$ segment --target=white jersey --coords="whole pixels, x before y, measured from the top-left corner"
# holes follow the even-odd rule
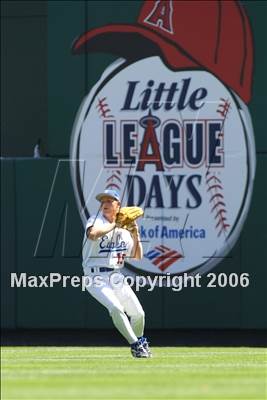
[[[98,216],[91,216],[87,222],[83,243],[83,264],[82,262],[85,274],[90,271],[86,268],[97,267],[108,267],[118,269],[123,267],[125,259],[130,258],[133,246],[133,240],[129,231],[125,229],[117,228],[94,241],[87,238],[86,231],[90,226],[102,226],[109,223],[109,222],[100,212]]]

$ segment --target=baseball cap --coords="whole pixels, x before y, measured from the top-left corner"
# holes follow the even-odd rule
[[[97,200],[101,202],[102,198],[105,197],[110,197],[120,202],[120,196],[118,192],[114,190],[109,189],[105,189],[107,190],[104,190],[104,192],[99,193],[96,197]]]
[[[143,2],[137,22],[133,24],[111,24],[87,31],[74,41],[72,48],[73,54],[80,54],[86,52],[109,52],[125,58],[131,61],[158,54],[168,66],[174,70],[189,68],[194,69],[205,69],[212,73],[226,85],[235,91],[246,103],[250,102],[252,83],[253,61],[253,48],[251,28],[243,7],[238,1],[232,0],[225,1],[215,0],[179,0],[147,0]]]

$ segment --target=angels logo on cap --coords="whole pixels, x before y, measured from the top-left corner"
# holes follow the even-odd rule
[[[253,57],[251,30],[243,8],[237,1],[202,1],[158,1],[144,1],[137,23],[129,25],[108,25],[84,33],[73,43],[73,54],[98,51],[112,52],[122,57],[106,69],[97,83],[83,101],[74,124],[71,142],[72,180],[83,223],[98,207],[95,194],[110,190],[118,190],[122,204],[141,206],[145,211],[144,218],[140,222],[140,232],[144,250],[143,260],[131,263],[135,268],[149,273],[176,274],[187,272],[204,272],[212,268],[226,256],[238,238],[249,208],[255,172],[255,148],[252,124],[247,106],[251,96]]]

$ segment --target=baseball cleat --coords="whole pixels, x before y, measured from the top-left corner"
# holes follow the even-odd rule
[[[148,353],[140,342],[140,341],[137,342],[131,345],[131,353],[133,357],[138,358],[148,358],[149,356],[149,354]]]
[[[139,342],[141,343],[143,347],[146,351],[147,352],[149,357],[152,357],[152,355],[149,345],[149,343],[146,337],[142,336],[143,337],[139,338]]]

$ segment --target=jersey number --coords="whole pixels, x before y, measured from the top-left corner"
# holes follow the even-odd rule
[[[126,255],[125,253],[117,253],[117,264],[123,264],[124,260],[124,259]]]

